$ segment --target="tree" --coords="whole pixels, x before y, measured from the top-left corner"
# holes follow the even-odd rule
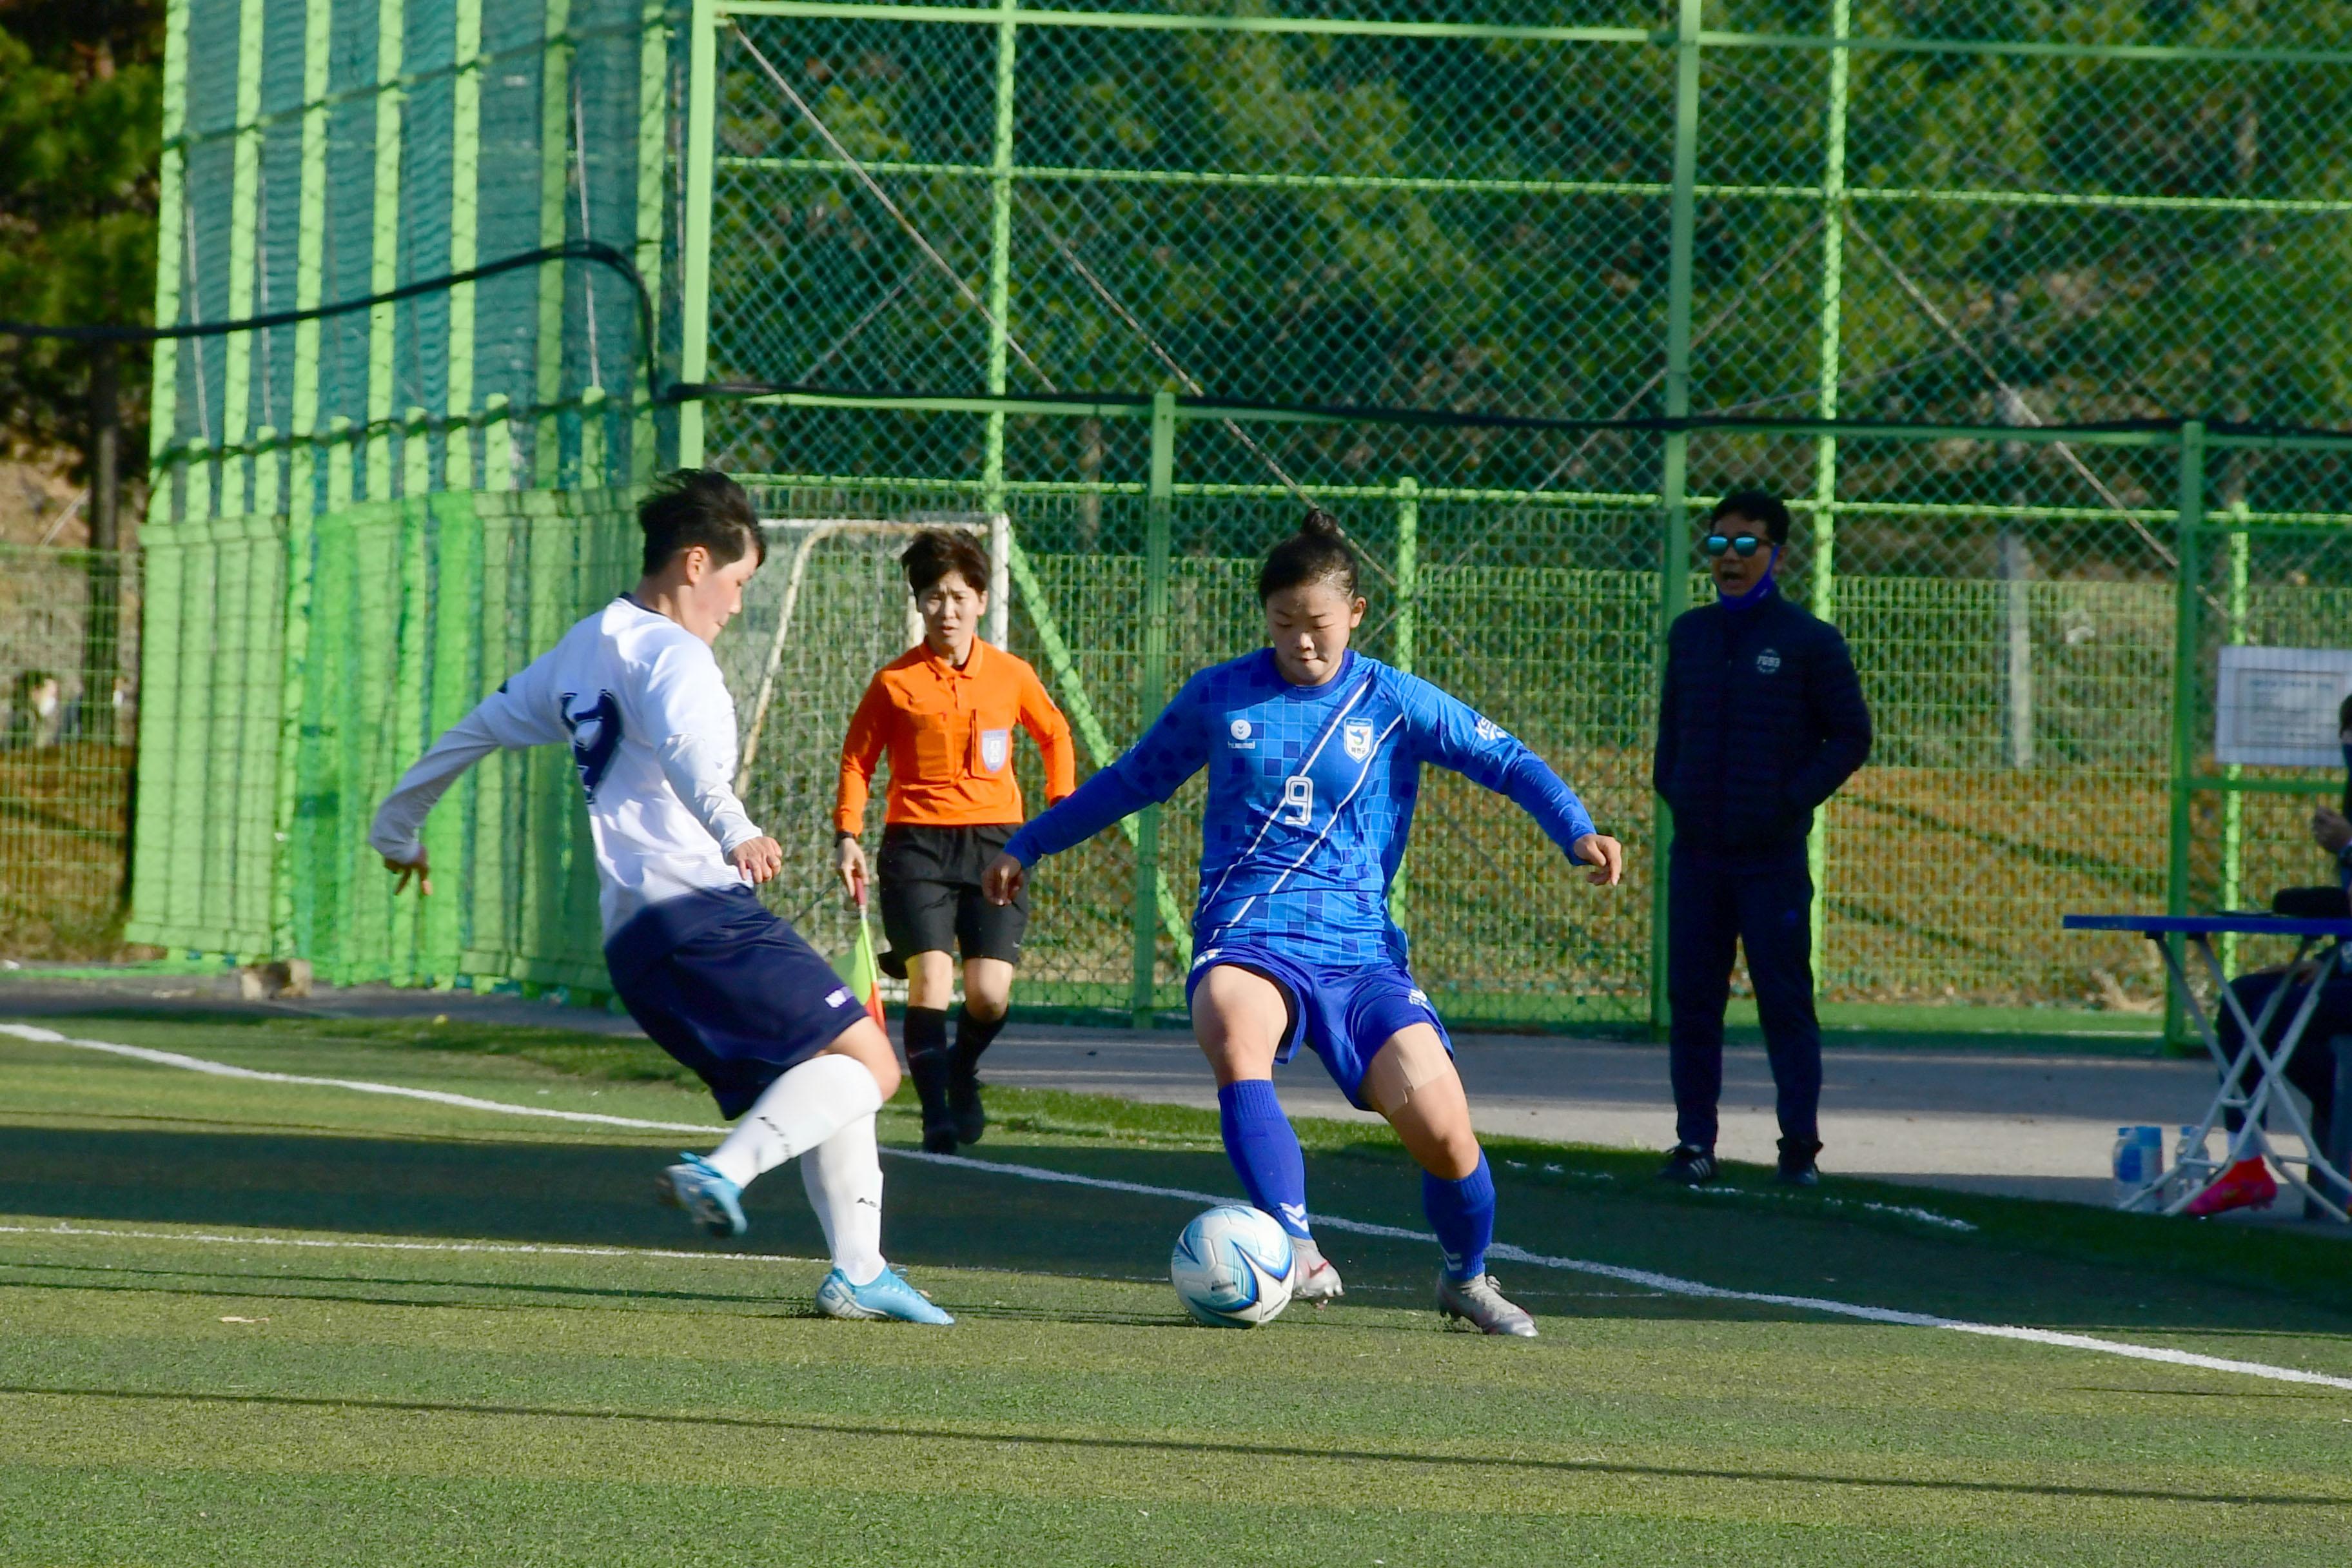
[[[144,324],[152,310],[164,8],[158,0],[0,0],[0,318],[57,323]],[[0,339],[0,449],[77,451],[77,476],[91,485],[92,545],[116,545],[122,450],[144,451],[144,376],[122,377],[120,346]]]

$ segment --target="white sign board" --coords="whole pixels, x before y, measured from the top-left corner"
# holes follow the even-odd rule
[[[2222,764],[2340,768],[2345,764],[2338,720],[2340,703],[2352,690],[2352,650],[2225,646],[2221,651],[2216,730],[2216,756]]]

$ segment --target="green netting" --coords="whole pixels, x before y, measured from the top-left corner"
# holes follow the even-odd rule
[[[2196,0],[1579,0],[930,5],[546,4],[187,0],[166,186],[166,312],[185,321],[303,298],[307,243],[326,300],[570,237],[622,238],[658,286],[660,378],[698,384],[646,418],[631,321],[587,268],[512,275],[446,297],[321,326],[165,351],[167,488],[190,606],[218,602],[226,530],[281,542],[280,687],[301,713],[276,721],[277,830],[288,836],[265,898],[232,866],[141,851],[140,927],[172,943],[326,953],[348,973],[585,975],[579,868],[528,871],[497,809],[468,830],[504,847],[459,884],[467,933],[392,938],[354,874],[358,798],[433,726],[623,575],[547,555],[622,497],[516,500],[466,492],[622,485],[680,458],[744,474],[778,521],[844,523],[807,553],[794,624],[774,641],[787,574],[765,572],[730,663],[747,718],[774,648],[772,727],[746,789],[793,851],[775,901],[829,944],[846,936],[823,851],[831,757],[855,696],[903,633],[886,542],[917,518],[1004,519],[1018,547],[1009,636],[1113,750],[1192,667],[1250,646],[1247,564],[1311,498],[1339,513],[1370,563],[1366,646],[1453,687],[1545,751],[1636,847],[1637,886],[1613,900],[1568,886],[1528,825],[1475,792],[1437,780],[1399,900],[1423,978],[1464,1019],[1611,1020],[1654,1015],[1656,815],[1646,784],[1658,630],[1692,595],[1685,525],[1726,489],[1759,482],[1790,495],[1801,522],[1783,581],[1847,631],[1880,721],[1877,755],[1823,816],[1820,966],[1829,996],[2148,1006],[2158,992],[2145,944],[2055,935],[2065,909],[2242,904],[2318,874],[2300,826],[2309,776],[2221,770],[2210,746],[2216,648],[2262,637],[2326,647],[2352,446],[2174,433],[2178,422],[2337,424],[2352,374],[2340,300],[2352,260],[2352,15]],[[1112,836],[1046,868],[1027,973],[1032,997],[1145,1008],[1178,997],[1198,801],[1182,795],[1139,837]],[[214,661],[166,740],[218,773],[231,661]],[[362,647],[343,628],[423,572],[433,611]],[[317,433],[344,417],[354,438],[220,459],[263,426]],[[196,772],[155,798],[193,821],[226,784]],[[253,703],[279,701],[257,631],[238,645]],[[362,710],[312,711],[327,693],[396,715],[360,763]],[[1268,417],[1247,403],[1444,413]],[[386,38],[417,79],[384,96]],[[1835,426],[1728,429],[1733,417]]]
[[[599,240],[631,253],[675,332],[677,72],[665,11],[633,0],[183,0],[172,13],[158,317],[168,324],[200,324],[358,299],[567,241]],[[625,278],[586,263],[551,263],[344,317],[160,346],[154,430],[160,520],[313,510],[438,491],[621,484],[652,472],[666,416],[649,410],[636,304]]]

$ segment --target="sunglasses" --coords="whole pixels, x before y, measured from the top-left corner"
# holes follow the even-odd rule
[[[1729,536],[1713,532],[1704,540],[1704,548],[1709,558],[1719,558],[1727,552],[1734,552],[1743,559],[1752,557],[1759,548],[1768,545],[1769,540],[1748,532]]]

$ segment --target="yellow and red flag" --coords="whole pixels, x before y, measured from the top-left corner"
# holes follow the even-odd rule
[[[879,985],[881,976],[870,931],[870,924],[865,905],[858,905],[859,920],[857,938],[851,962],[850,985],[877,1026],[887,1029]]]

